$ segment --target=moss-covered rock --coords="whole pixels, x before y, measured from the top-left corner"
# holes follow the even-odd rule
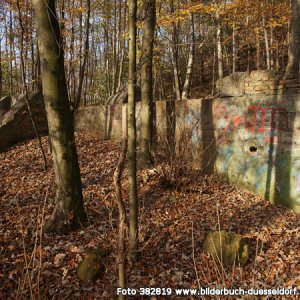
[[[214,232],[210,232],[206,237],[203,245],[203,249],[208,253],[212,255],[215,260],[221,262],[225,265],[239,265],[243,266],[248,261],[249,255],[248,245],[241,235],[232,232],[220,231],[216,231]]]
[[[85,257],[79,264],[77,270],[77,275],[79,279],[86,283],[92,283],[96,281],[98,279],[102,277],[105,271],[105,267],[103,261],[103,259],[109,255],[110,251],[106,249],[97,248],[95,249],[90,249]]]

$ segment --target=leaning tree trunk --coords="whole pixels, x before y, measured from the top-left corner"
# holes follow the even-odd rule
[[[182,100],[186,100],[189,98],[191,83],[192,74],[194,61],[195,43],[194,24],[194,17],[192,12],[191,14],[191,38],[189,50],[189,56],[188,60],[186,76],[183,88],[182,96]]]
[[[143,32],[142,60],[141,61],[142,65],[141,68],[141,159],[144,164],[149,163],[151,155],[152,135],[152,113],[153,91],[153,68],[152,64],[153,60],[153,44],[155,27],[156,15],[155,0],[147,0],[145,4],[145,18]]]
[[[136,164],[136,124],[135,115],[136,93],[136,56],[137,14],[137,0],[129,0],[129,44],[128,89],[128,166],[129,188],[129,199],[130,211],[129,232],[130,232],[129,241],[132,260],[137,260],[138,240],[138,204],[137,187]]]
[[[300,49],[300,0],[292,0],[292,13],[293,17],[292,24],[292,28],[291,37],[289,45],[288,60],[288,64],[286,68],[286,72],[285,74],[286,78],[294,78],[298,76],[299,71]]]
[[[60,30],[55,7],[55,0],[32,0],[35,13],[35,18],[38,34],[38,43],[40,54],[42,83],[50,137],[53,151],[52,152],[54,164],[56,187],[56,195],[54,211],[48,223],[43,229],[47,232],[61,232],[65,227],[65,223],[71,219],[73,224],[81,224],[86,218],[83,202],[80,173],[74,135],[73,119],[69,104],[67,88],[65,76],[63,48],[61,43]]]

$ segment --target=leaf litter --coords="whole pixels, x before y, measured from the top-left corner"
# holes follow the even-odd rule
[[[209,176],[189,170],[180,178],[172,179],[166,178],[168,165],[164,162],[157,162],[152,168],[138,170],[140,210],[139,228],[140,250],[140,260],[127,268],[128,287],[136,288],[145,287],[194,288],[203,287],[280,288],[300,287],[300,217],[290,210],[270,203],[248,192],[225,183],[216,175]],[[95,137],[84,134],[77,134],[76,138],[82,179],[83,192],[88,219],[88,226],[61,236],[48,235],[40,236],[41,224],[51,213],[55,196],[54,172],[50,153],[47,157],[50,167],[45,173],[36,140],[30,140],[19,144],[0,154],[0,253],[0,295],[2,299],[27,298],[31,296],[42,299],[116,299],[117,277],[116,255],[118,226],[118,212],[114,201],[113,174],[119,155],[120,143],[112,141],[101,141]],[[216,230],[220,228],[244,235],[250,246],[250,261],[243,267],[222,267],[202,250],[202,243],[208,231]],[[103,277],[91,285],[81,284],[76,275],[76,269],[89,247],[111,248],[113,252],[106,261],[106,271]],[[127,170],[123,177],[123,199],[128,202],[127,185]],[[42,137],[43,147],[47,148],[47,137]]]

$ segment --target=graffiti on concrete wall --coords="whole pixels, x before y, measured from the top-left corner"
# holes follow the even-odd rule
[[[267,130],[272,130],[276,129],[284,131],[290,131],[289,120],[289,115],[287,109],[282,107],[265,107],[256,105],[252,105],[248,107],[248,112],[253,113],[253,120],[252,124],[247,124],[250,131],[255,132],[259,132],[263,133]]]
[[[237,107],[231,107],[230,110],[225,105],[220,103],[215,108],[214,114],[216,119],[216,128],[219,132],[217,137],[222,145],[223,144],[231,142],[232,132],[238,129],[244,129],[250,133],[262,135],[267,143],[271,140],[276,143],[278,131],[289,132],[291,131],[290,118],[290,114],[287,109],[283,107],[252,105],[248,106],[247,111],[241,111],[241,109]]]

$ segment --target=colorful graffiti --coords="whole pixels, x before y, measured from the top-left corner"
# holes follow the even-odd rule
[[[264,133],[266,129],[270,130],[274,130],[276,129],[284,131],[290,131],[289,122],[289,116],[288,112],[286,108],[278,107],[265,107],[256,105],[248,106],[248,113],[253,112],[253,122],[246,124],[250,131],[255,132],[259,132]]]
[[[233,107],[228,108],[223,104],[218,104],[215,108],[214,114],[216,117],[216,127],[220,132],[218,135],[220,144],[224,144],[230,142],[231,133],[238,129],[244,129],[250,133],[262,135],[266,142],[270,142],[272,140],[275,144],[277,141],[277,137],[278,131],[282,131],[287,132],[291,131],[289,118],[290,116],[286,108],[282,107],[250,105],[245,112]]]

